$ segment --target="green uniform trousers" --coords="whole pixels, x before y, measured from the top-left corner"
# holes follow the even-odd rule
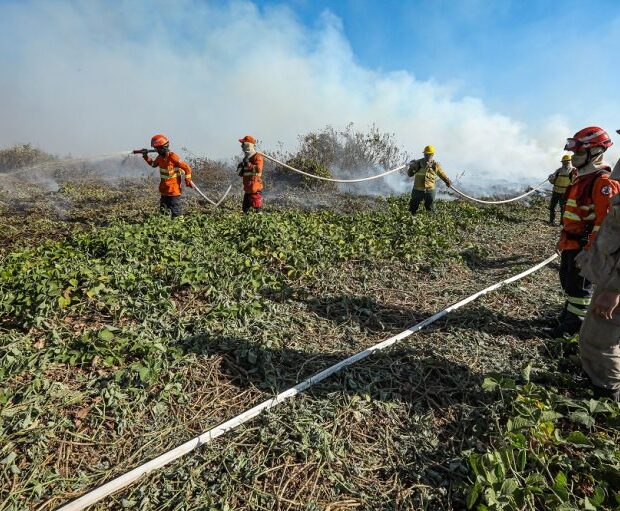
[[[412,215],[416,214],[421,203],[424,202],[425,209],[430,212],[434,212],[434,203],[436,195],[436,188],[431,188],[433,189],[419,190],[413,189],[411,195],[409,209]]]

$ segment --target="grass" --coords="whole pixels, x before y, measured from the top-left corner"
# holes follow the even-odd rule
[[[437,215],[409,217],[406,198],[354,202],[337,212],[271,207],[262,215],[240,216],[236,197],[216,212],[191,201],[186,218],[173,223],[155,214],[156,196],[142,183],[118,190],[83,182],[62,187],[55,197],[72,198],[62,217],[49,210],[49,195],[34,197],[23,222],[5,239],[0,275],[0,510],[49,510],[179,444],[339,360],[396,333],[469,294],[536,263],[551,252],[557,232],[544,225],[545,203],[539,199],[529,206],[478,208],[459,201],[440,203]],[[575,360],[573,344],[547,339],[542,330],[558,312],[562,300],[554,267],[548,267],[530,278],[478,301],[386,351],[353,366],[309,391],[144,479],[93,508],[153,510],[314,509],[615,509],[618,504],[618,405],[593,399]]]

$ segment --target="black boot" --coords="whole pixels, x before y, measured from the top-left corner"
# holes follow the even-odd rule
[[[550,330],[549,334],[553,337],[558,338],[567,335],[571,336],[574,335],[580,331],[582,322],[582,318],[570,312],[568,312],[565,306],[558,320],[558,325]]]

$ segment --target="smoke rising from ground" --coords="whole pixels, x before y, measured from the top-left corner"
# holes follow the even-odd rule
[[[0,54],[3,69],[12,70],[0,76],[0,106],[8,122],[0,124],[0,146],[29,141],[54,154],[102,154],[128,147],[145,147],[153,133],[163,132],[171,138],[174,151],[185,145],[198,154],[227,159],[239,152],[237,139],[248,133],[258,136],[262,150],[276,149],[280,141],[285,149],[293,149],[298,135],[328,125],[343,126],[352,121],[359,129],[374,124],[383,131],[392,132],[407,151],[418,158],[425,144],[437,145],[438,158],[449,175],[464,174],[462,182],[466,188],[489,189],[494,185],[517,187],[537,182],[559,165],[564,140],[576,130],[560,117],[550,119],[542,126],[529,126],[487,108],[482,98],[464,97],[443,84],[419,80],[408,71],[385,73],[359,65],[344,35],[340,20],[326,11],[312,31],[301,24],[287,7],[272,7],[259,10],[252,2],[139,1],[87,2],[28,0],[5,4],[0,22],[0,43],[11,51]],[[405,187],[403,180],[395,176],[393,190]]]

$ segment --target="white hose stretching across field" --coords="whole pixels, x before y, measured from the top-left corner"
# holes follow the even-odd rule
[[[521,195],[509,199],[501,200],[483,200],[472,197],[464,193],[453,186],[450,187],[454,192],[463,197],[467,199],[478,203],[487,204],[503,204],[513,202],[524,198],[528,196],[541,189],[549,180],[546,179],[537,185],[531,190]]]
[[[259,153],[269,160],[292,171],[314,179],[338,183],[355,183],[373,180],[380,178],[392,173],[402,170],[408,166],[408,163],[395,168],[376,175],[363,178],[351,179],[340,179],[328,178],[311,174],[295,168],[289,165],[263,153]]]
[[[273,162],[292,171],[314,179],[338,183],[356,183],[373,180],[407,168],[409,164],[405,164],[376,175],[363,178],[351,179],[340,179],[328,178],[311,174],[293,167],[270,156],[264,153],[259,153],[264,157]],[[523,194],[513,198],[495,201],[483,200],[472,197],[452,186],[450,187],[454,192],[463,197],[478,203],[487,204],[504,204],[519,200],[530,195],[541,188],[547,183],[546,179],[531,190]]]
[[[268,410],[293,397],[346,367],[366,358],[374,353],[385,349],[417,332],[447,315],[486,294],[525,277],[549,264],[559,256],[555,254],[540,263],[519,274],[499,282],[480,291],[446,308],[423,321],[388,339],[364,350],[314,375],[291,388],[229,420],[216,427],[209,430],[177,447],[126,473],[108,482],[77,499],[61,507],[56,511],[79,511],[126,487],[143,476],[166,465],[201,446],[206,444],[257,416],[263,411]]]

